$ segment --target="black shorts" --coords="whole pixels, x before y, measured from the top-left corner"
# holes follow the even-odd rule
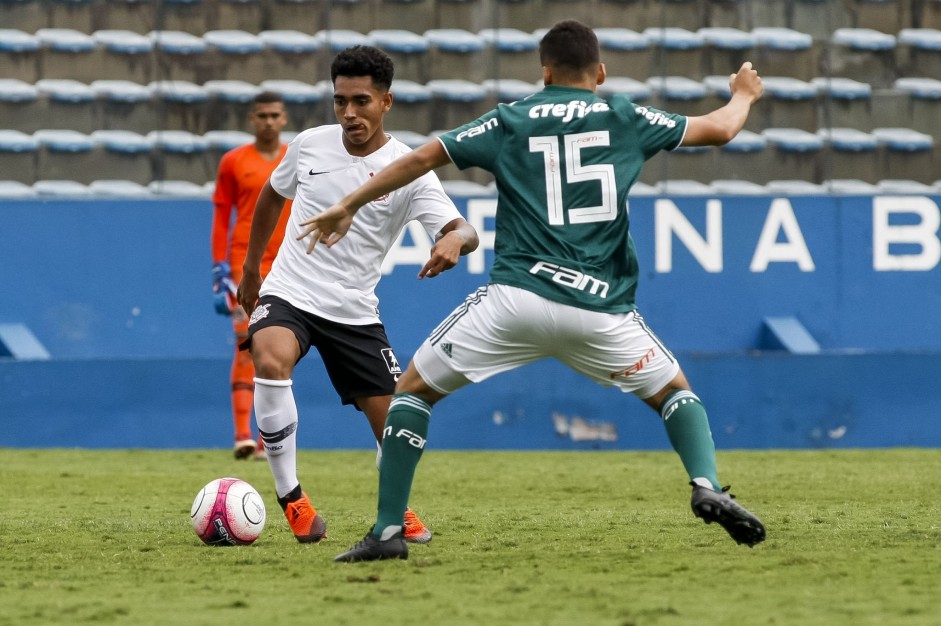
[[[261,329],[274,326],[290,329],[298,341],[302,359],[313,346],[318,350],[333,385],[343,404],[355,404],[354,398],[388,395],[393,394],[396,382],[401,374],[401,367],[391,348],[382,324],[352,325],[339,323],[322,318],[297,308],[281,298],[273,296],[262,296],[257,307],[264,307],[266,312],[263,316],[258,316],[258,308],[253,312],[248,328],[248,338],[240,345],[240,349],[250,349],[253,334]]]

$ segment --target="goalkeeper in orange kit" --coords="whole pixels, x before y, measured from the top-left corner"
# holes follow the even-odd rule
[[[261,92],[254,98],[249,115],[249,122],[254,131],[255,141],[227,152],[220,161],[213,198],[214,210],[211,238],[213,293],[215,310],[222,315],[231,316],[235,335],[234,355],[230,374],[234,431],[234,455],[236,459],[263,458],[265,449],[255,441],[251,426],[254,389],[254,369],[251,355],[246,351],[239,351],[237,346],[247,338],[248,317],[235,299],[235,289],[240,280],[248,244],[253,214],[259,193],[286,152],[287,146],[281,141],[280,133],[288,121],[282,97],[272,92]],[[266,249],[261,266],[262,276],[267,274],[281,244],[290,210],[282,210],[279,221]]]

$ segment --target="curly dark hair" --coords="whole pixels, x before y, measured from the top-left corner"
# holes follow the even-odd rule
[[[356,45],[339,52],[334,59],[331,65],[331,81],[335,83],[337,76],[355,77],[368,76],[372,78],[373,84],[376,88],[387,90],[391,87],[394,71],[392,59],[384,52],[376,47],[361,45]]]

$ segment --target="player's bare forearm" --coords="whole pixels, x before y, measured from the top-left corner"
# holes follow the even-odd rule
[[[453,267],[458,263],[460,257],[476,250],[479,243],[479,238],[476,230],[463,219],[456,219],[449,223],[438,235],[432,248],[430,258],[418,274],[419,279],[436,276]]]
[[[369,180],[322,213],[302,223],[302,230],[296,239],[301,240],[309,236],[308,253],[321,241],[330,248],[346,235],[352,222],[352,218],[361,207],[372,200],[405,186],[433,169],[451,161],[440,142],[434,140],[397,159]]]
[[[745,62],[737,73],[730,75],[731,98],[727,104],[705,115],[687,118],[687,130],[681,145],[688,146],[715,146],[727,144],[741,131],[747,120],[752,104],[759,99],[763,91],[763,87],[757,71],[753,69],[750,62]]]
[[[249,313],[254,309],[262,281],[260,273],[260,266],[266,248],[277,225],[286,199],[272,189],[270,182],[266,182],[260,194],[255,206],[245,260],[243,266],[243,275],[237,291],[237,299],[244,310]]]

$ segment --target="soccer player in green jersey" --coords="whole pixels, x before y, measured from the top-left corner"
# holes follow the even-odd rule
[[[407,546],[402,536],[403,518],[417,464],[423,451],[432,405],[457,389],[542,358],[555,358],[600,384],[633,393],[661,415],[670,440],[690,477],[693,513],[707,523],[718,522],[737,543],[754,546],[766,538],[761,520],[738,504],[718,481],[714,445],[706,411],[671,353],[649,328],[634,303],[639,268],[629,231],[628,190],[637,179],[644,162],[659,151],[684,146],[725,145],[743,128],[751,107],[763,90],[758,74],[747,61],[730,79],[731,100],[705,116],[687,117],[637,105],[624,96],[598,97],[594,90],[606,79],[595,32],[580,22],[569,20],[555,24],[540,41],[539,52],[545,88],[513,104],[503,104],[476,120],[447,133],[394,162],[330,209],[306,222],[299,238],[310,236],[308,252],[320,241],[331,247],[342,239],[361,205],[451,161],[461,168],[477,166],[494,173],[498,191],[494,260],[489,283],[472,294],[424,340],[399,382],[387,418],[382,448],[377,522],[363,540],[335,560],[348,562],[407,557]]]

